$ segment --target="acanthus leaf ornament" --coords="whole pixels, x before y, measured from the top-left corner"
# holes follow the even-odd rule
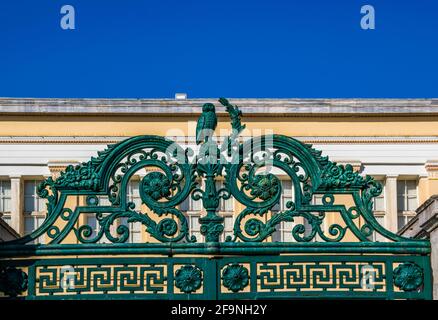
[[[219,100],[230,116],[232,131],[220,147],[213,134],[218,122],[213,104],[204,104],[196,137],[196,152],[164,137],[150,135],[133,137],[109,146],[95,158],[76,166],[70,166],[56,179],[48,178],[37,187],[38,195],[48,201],[48,214],[42,225],[29,235],[0,244],[0,291],[24,299],[39,299],[49,296],[54,299],[121,298],[150,299],[167,298],[254,298],[303,297],[314,297],[431,298],[430,271],[430,240],[404,238],[383,228],[375,219],[372,208],[373,199],[382,192],[382,185],[369,176],[362,176],[349,165],[337,165],[310,145],[287,136],[275,134],[238,139],[245,126],[241,122],[241,110],[223,98]],[[375,276],[372,290],[363,290],[362,284],[355,282],[364,263],[369,263]],[[77,282],[85,284],[65,291],[61,279],[65,268],[74,270]],[[203,209],[192,212],[186,207],[189,199],[202,202]],[[237,203],[232,212],[220,212],[221,208],[231,211],[224,201],[232,197]],[[138,238],[132,236],[134,222],[147,234]],[[223,237],[225,225],[233,224],[229,217],[234,218],[234,227]],[[388,242],[373,241],[372,232],[376,232]],[[278,239],[278,228],[291,240]],[[35,243],[39,237],[44,237],[45,243]],[[321,271],[325,274],[318,277],[311,276]],[[288,190],[282,180],[290,181]],[[139,182],[138,187],[130,184],[134,180]],[[350,198],[347,205],[342,203],[346,197]]]
[[[376,232],[393,241],[407,240],[384,229],[375,219],[372,213],[372,199],[381,193],[383,187],[370,176],[363,177],[349,165],[339,165],[331,161],[318,150],[293,138],[281,135],[265,135],[239,142],[239,136],[246,127],[241,122],[242,111],[223,97],[218,100],[223,105],[230,116],[232,131],[220,148],[213,134],[218,122],[214,104],[205,103],[197,125],[196,140],[200,150],[196,154],[189,148],[183,148],[173,141],[157,136],[137,136],[109,146],[89,161],[76,166],[68,166],[57,179],[48,178],[39,185],[38,194],[49,201],[47,219],[37,231],[18,241],[27,242],[47,233],[53,244],[60,244],[72,229],[80,243],[98,243],[104,236],[112,243],[126,242],[129,237],[130,229],[125,225],[119,223],[114,236],[110,228],[122,219],[129,224],[139,222],[151,236],[161,242],[195,242],[200,240],[190,233],[187,218],[179,207],[189,197],[196,201],[201,201],[205,213],[199,218],[200,230],[206,241],[218,243],[224,230],[224,219],[218,212],[220,202],[232,198],[241,204],[242,211],[235,215],[233,235],[226,238],[226,242],[260,242],[268,240],[283,222],[297,222],[298,217],[307,223],[297,223],[290,231],[295,242],[310,242],[317,236],[325,242],[341,242],[348,230],[361,241],[368,241],[371,233]],[[87,196],[87,214],[94,214],[99,225],[97,233],[88,224],[78,225],[82,212],[65,207],[65,200],[70,195]],[[127,199],[127,183],[139,170],[154,168],[142,178],[139,190],[141,201],[150,211],[145,212]],[[293,197],[279,212],[271,212],[280,202],[283,191],[279,176],[273,172],[261,173],[267,166],[277,168],[292,183]],[[334,203],[333,198],[337,193],[351,194],[355,203],[350,207],[340,206]],[[334,223],[325,228],[321,228],[327,212],[337,212],[345,223],[341,224]],[[319,205],[313,204],[312,199],[316,194],[332,200]],[[67,222],[63,230],[53,226],[59,217]],[[224,186],[218,190],[216,183],[221,176],[225,178]],[[111,205],[99,204],[100,197],[107,197]],[[360,216],[366,222],[359,227],[355,223]],[[204,179],[204,187],[197,183]],[[193,160],[188,160],[194,154]]]
[[[280,181],[275,175],[268,173],[270,174],[260,174],[256,175],[253,183],[248,187],[251,189],[250,194],[262,200],[267,200],[273,197],[279,192],[280,188]]]
[[[99,188],[100,178],[99,170],[107,157],[118,144],[111,144],[113,145],[108,145],[106,149],[102,151],[98,151],[98,157],[91,157],[91,160],[74,166],[72,165],[68,165],[65,170],[60,173],[60,175],[52,184],[59,189],[89,190],[95,191]]]

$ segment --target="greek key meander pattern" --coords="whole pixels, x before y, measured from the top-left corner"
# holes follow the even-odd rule
[[[160,294],[167,295],[168,289],[167,264],[144,264],[140,265],[79,265],[69,268],[69,266],[36,266],[36,296],[59,295],[96,294]],[[386,292],[386,266],[384,262],[288,262],[284,263],[270,262],[253,263],[244,265],[250,268],[256,268],[257,278],[256,284],[258,292],[268,292],[342,291],[351,291]],[[363,285],[364,266],[372,266],[374,270],[374,275],[371,288]],[[230,291],[222,287],[221,291],[225,293]]]
[[[385,276],[386,272],[385,263],[372,263],[371,265],[375,271],[373,285],[367,288],[362,285],[364,275],[364,271],[363,267],[370,264],[362,262],[338,262],[334,263],[312,262],[298,263],[263,263],[257,264],[257,285],[259,292],[304,291],[365,291],[384,292],[386,289],[386,283]]]
[[[147,264],[145,265],[130,265],[126,266],[120,265],[83,265],[75,266],[70,270],[64,266],[40,266],[36,268],[36,295],[44,295],[92,294],[113,293],[122,294],[138,293],[147,294],[167,294],[167,264]],[[72,282],[72,286],[68,286]]]

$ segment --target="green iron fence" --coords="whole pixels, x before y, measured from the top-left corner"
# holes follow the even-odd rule
[[[219,101],[225,107],[231,118],[232,133],[219,145],[213,136],[217,121],[214,104],[205,103],[196,130],[197,152],[159,136],[137,136],[110,146],[89,161],[76,166],[70,166],[56,179],[49,178],[40,184],[37,191],[40,197],[47,199],[47,216],[43,224],[31,234],[0,245],[0,291],[5,299],[201,299],[324,298],[431,299],[430,243],[426,240],[404,238],[386,230],[375,219],[372,212],[372,200],[382,192],[382,186],[369,176],[363,177],[349,165],[338,165],[308,145],[286,136],[268,135],[248,139],[242,143],[239,137],[245,127],[241,122],[241,111],[222,97]],[[202,202],[205,214],[199,220],[203,242],[190,232],[187,218],[178,206],[189,197]],[[220,200],[232,197],[242,205],[242,211],[236,213],[233,234],[220,241],[224,228],[224,218],[217,213]],[[145,168],[155,168],[141,179],[139,192],[142,202],[149,210],[140,210],[127,198],[127,185],[132,175]],[[286,209],[273,215],[272,208],[279,203],[283,191],[279,176],[269,167],[278,169],[292,181],[294,199],[286,203]],[[153,240],[145,243],[127,243],[130,227],[119,223],[122,218],[131,223],[140,223]],[[282,222],[295,222],[290,231],[294,242],[272,242],[272,235]],[[95,216],[99,226],[97,233],[83,218],[84,214]],[[384,243],[370,240],[373,232],[385,238]],[[46,244],[31,244],[34,240],[43,236],[50,241]],[[83,203],[73,205],[67,200],[72,197],[84,199]],[[224,176],[224,187],[217,188],[216,181],[220,176]],[[315,195],[321,196],[322,204],[311,202]],[[352,202],[342,203],[337,197],[349,197]],[[100,204],[102,197],[109,200],[109,205]],[[199,183],[199,178],[206,182],[203,188]],[[336,215],[338,219],[328,219],[328,215]],[[111,243],[99,243],[104,237]]]

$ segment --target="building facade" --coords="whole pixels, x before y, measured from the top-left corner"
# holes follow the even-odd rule
[[[431,196],[438,193],[438,100],[426,99],[229,99],[242,109],[246,128],[242,135],[243,139],[271,133],[289,136],[310,144],[338,163],[349,163],[362,174],[372,176],[384,185],[383,193],[374,200],[374,213],[378,221],[388,230],[396,232],[405,226],[415,215],[415,210]],[[229,119],[223,108],[213,99],[196,99],[184,100],[162,99],[141,100],[129,99],[14,99],[2,98],[0,102],[0,211],[3,220],[21,235],[30,233],[45,220],[46,203],[36,194],[36,186],[47,177],[55,177],[70,164],[78,164],[94,156],[108,144],[115,143],[135,135],[162,135],[183,145],[196,148],[195,139],[196,122],[204,102],[215,102],[219,119],[218,132],[222,131],[224,137],[229,128]],[[179,207],[187,216],[191,232],[200,238],[198,217],[202,216],[202,204],[189,198]],[[233,199],[223,200],[218,210],[225,219],[224,238],[232,234],[234,214],[242,209]],[[293,222],[283,222],[272,236],[272,241],[294,241],[290,234]],[[128,187],[129,200],[141,206],[138,187],[141,176],[148,172],[143,171],[131,180]],[[286,179],[281,182],[284,190],[280,204],[274,208],[272,214],[284,208],[293,193],[291,182]],[[140,242],[149,240],[139,223],[130,224],[130,242]],[[99,226],[94,216],[84,217],[84,222],[98,231]],[[109,200],[101,198],[102,205]],[[316,204],[321,199],[314,199]]]

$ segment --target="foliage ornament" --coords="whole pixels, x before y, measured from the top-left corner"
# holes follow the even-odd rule
[[[152,199],[157,200],[167,197],[171,194],[171,185],[169,180],[163,173],[159,172],[151,172],[145,176],[142,180],[142,188],[144,193],[152,198]]]
[[[249,283],[249,272],[247,268],[240,264],[235,263],[226,266],[222,272],[222,282],[224,286],[233,292],[237,292],[243,290]]]
[[[408,262],[399,265],[398,267],[394,269],[393,273],[394,281],[394,285],[402,290],[407,291],[414,291],[418,289],[423,283],[424,276],[422,268],[417,265],[413,263]]]
[[[262,200],[267,200],[271,198],[277,194],[280,189],[280,182],[278,178],[272,174],[260,174],[256,175],[252,185],[248,186],[251,190],[250,194]]]
[[[375,219],[372,212],[373,198],[382,193],[382,185],[369,176],[363,176],[350,165],[341,165],[331,161],[318,150],[293,138],[277,134],[260,136],[241,141],[240,136],[246,127],[241,121],[242,113],[238,106],[231,104],[226,98],[220,98],[219,102],[230,116],[231,131],[220,146],[214,134],[217,124],[216,107],[211,103],[203,104],[196,131],[196,143],[200,146],[196,153],[189,147],[184,148],[175,142],[159,136],[136,136],[116,144],[112,144],[89,161],[75,166],[70,166],[56,179],[48,178],[37,187],[39,196],[48,200],[48,213],[43,225],[31,234],[10,243],[28,243],[45,234],[51,239],[49,244],[60,244],[72,231],[80,243],[100,244],[103,237],[114,243],[124,243],[129,239],[130,229],[126,224],[140,223],[146,232],[161,243],[193,243],[199,241],[190,231],[187,218],[181,210],[182,203],[189,198],[202,202],[203,209],[199,221],[201,234],[210,245],[209,250],[219,251],[221,236],[224,231],[224,219],[218,212],[221,201],[233,198],[241,204],[242,212],[236,212],[233,233],[224,240],[229,243],[269,241],[282,222],[296,222],[290,231],[295,242],[313,242],[316,237],[325,242],[341,242],[347,232],[351,232],[359,241],[368,242],[373,232],[381,234],[385,238],[392,241],[414,241],[394,234],[382,227]],[[154,169],[142,178],[139,191],[142,204],[150,210],[144,211],[128,200],[127,187],[130,179],[141,170]],[[277,173],[268,168],[277,169],[292,182],[293,196],[279,212],[274,212],[274,207],[280,203],[283,188]],[[80,206],[73,210],[66,205],[66,198],[73,196],[86,196],[86,206]],[[355,205],[348,207],[335,203],[335,194],[347,194],[352,196]],[[335,212],[342,218],[343,224],[335,223],[323,228],[326,212]],[[94,215],[98,224],[97,228],[81,223],[83,214]],[[323,204],[316,204],[311,200],[318,195],[323,197]],[[219,188],[216,183],[219,179],[224,181],[224,186]],[[110,204],[105,206],[101,198],[106,198]]]
[[[197,291],[201,286],[203,278],[201,269],[196,266],[190,265],[185,265],[175,271],[175,286],[183,292],[188,294]]]
[[[240,137],[245,129],[240,108],[222,97],[218,100],[230,117],[231,129],[221,144],[216,140],[215,131],[217,124],[216,107],[211,102],[203,105],[196,132],[196,151],[164,137],[152,135],[135,136],[111,145],[87,162],[67,167],[57,179],[48,178],[37,187],[38,195],[47,200],[47,216],[43,223],[30,234],[18,239],[0,243],[0,292],[26,299],[40,299],[46,293],[57,299],[80,299],[89,296],[107,299],[109,295],[119,298],[131,297],[148,299],[181,297],[192,298],[189,294],[195,293],[196,298],[231,298],[236,294],[253,298],[300,297],[305,288],[308,297],[359,296],[390,298],[430,298],[430,242],[426,239],[405,238],[387,230],[378,223],[373,214],[373,198],[382,193],[382,186],[371,177],[362,175],[350,165],[336,164],[310,145],[284,135],[274,134],[251,137]],[[96,293],[97,282],[90,276],[84,277],[84,286],[73,290],[67,295],[54,276],[66,265],[75,265],[75,269],[100,272],[104,267],[109,273],[107,278],[114,290]],[[313,279],[309,270],[302,278],[295,292],[289,291],[287,280],[291,269],[298,270],[302,261],[309,267],[327,268],[327,279]],[[366,261],[377,268],[376,291],[366,292],[352,280],[359,277],[357,266]],[[224,239],[224,216],[219,212],[221,202],[231,198],[237,202],[233,228]],[[190,230],[188,216],[183,207],[187,199],[201,202],[203,208],[199,212],[199,230]],[[130,224],[138,223],[148,235],[144,243],[130,243]],[[130,181],[137,175],[142,176],[138,190],[140,203],[133,201],[128,191]],[[340,292],[318,289],[331,287],[330,281],[338,271],[347,275],[348,280],[333,284]],[[275,242],[274,234],[282,224],[291,237],[290,241]],[[284,204],[283,178],[289,180],[292,187]],[[250,286],[249,273],[259,283],[264,292]],[[338,200],[338,194],[353,200],[345,204]],[[393,272],[394,278],[388,276],[394,263],[402,263]],[[382,242],[373,241],[372,233],[379,234]],[[122,273],[124,281],[116,281],[116,273]],[[39,237],[45,237],[45,244],[35,243]],[[338,219],[327,219],[327,214],[336,215]],[[221,284],[230,290],[222,293]],[[392,285],[402,290],[394,293]],[[408,253],[411,263],[405,263]],[[96,223],[88,222],[91,215]],[[69,199],[81,200],[74,204]]]
[[[21,294],[27,290],[28,284],[28,277],[26,273],[20,269],[13,267],[7,267],[3,268],[0,268],[0,291],[9,296],[14,297]]]

